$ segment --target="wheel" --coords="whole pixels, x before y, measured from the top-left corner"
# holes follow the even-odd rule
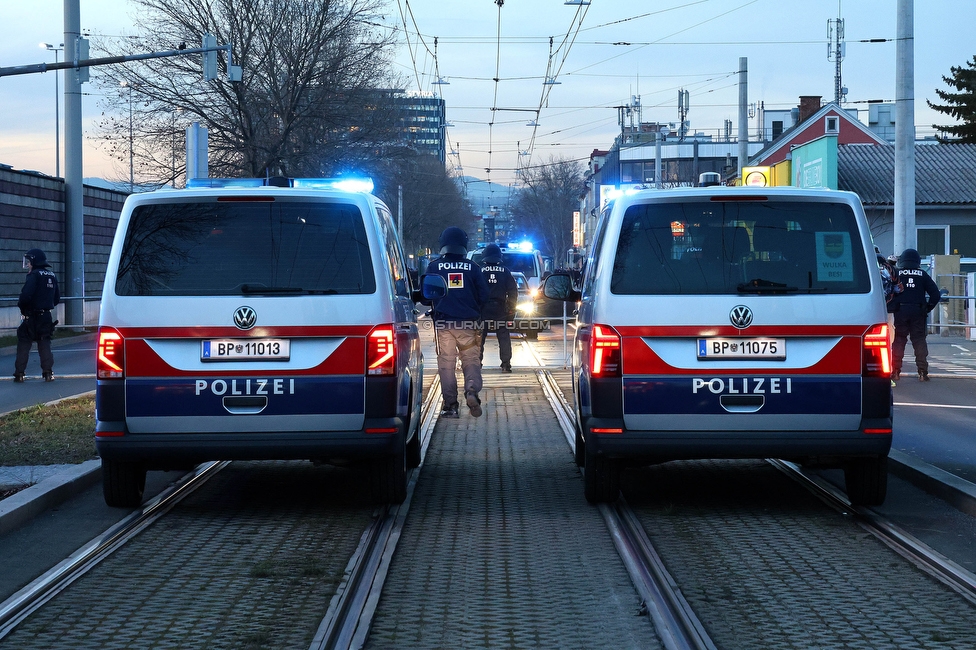
[[[118,461],[102,459],[101,463],[104,500],[108,506],[132,508],[141,505],[143,497],[146,477],[146,467],[140,463]]]
[[[887,456],[877,458],[861,458],[853,459],[844,469],[846,489],[849,499],[853,505],[862,505],[869,506],[882,504],[886,498],[887,480]]]
[[[575,426],[575,444],[574,455],[575,461],[578,467],[585,467],[585,443],[579,423],[577,422]]]
[[[620,468],[617,462],[608,459],[588,450],[584,450],[585,463],[584,480],[584,496],[589,503],[596,504],[603,502],[612,502],[616,500],[619,494],[620,482]]]
[[[407,489],[407,456],[406,445],[401,441],[398,451],[390,455],[384,456],[372,462],[370,469],[370,484],[372,495],[375,501],[381,503],[400,504],[405,501]]]
[[[528,329],[530,330],[526,330],[525,334],[526,338],[530,340],[534,340],[538,339],[538,330]]]
[[[422,458],[421,459],[422,446],[419,428],[418,429],[411,440],[407,442],[406,449],[406,465],[409,470],[417,467],[420,465]]]

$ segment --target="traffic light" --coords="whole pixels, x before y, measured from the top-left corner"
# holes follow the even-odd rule
[[[217,50],[213,49],[203,53],[203,77],[205,81],[216,80],[218,75],[217,64]],[[216,37],[210,34],[203,34],[202,46],[204,49],[217,47],[217,41]]]

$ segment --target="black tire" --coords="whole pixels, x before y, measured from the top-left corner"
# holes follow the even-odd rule
[[[104,500],[109,507],[116,507],[133,508],[141,505],[143,499],[146,477],[146,467],[140,463],[109,460],[103,459],[101,462]]]
[[[407,489],[407,457],[406,446],[401,440],[398,451],[393,454],[379,458],[370,465],[370,485],[373,498],[378,503],[400,504],[405,501]]]
[[[860,458],[854,459],[844,468],[846,491],[849,499],[853,505],[874,506],[881,505],[885,501],[887,488],[887,467],[888,457],[884,456],[879,458]]]
[[[413,438],[406,444],[406,459],[407,469],[413,469],[420,466],[422,458],[421,459],[422,446],[419,427],[415,432]]]
[[[578,467],[585,467],[585,443],[579,423],[577,422],[575,426],[575,443],[574,456],[575,462]]]
[[[613,502],[618,498],[620,489],[620,468],[618,463],[585,449],[584,488],[584,496],[589,503],[593,504]]]
[[[538,339],[538,330],[528,329],[530,330],[526,330],[525,334],[526,338],[530,340],[534,340]]]

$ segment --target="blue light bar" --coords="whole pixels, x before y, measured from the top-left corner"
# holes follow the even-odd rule
[[[534,244],[529,241],[522,241],[517,245],[517,249],[523,252],[532,252],[534,249]]]
[[[187,179],[186,189],[203,188],[254,188],[267,186],[280,187],[289,187],[309,189],[327,189],[358,193],[371,193],[374,188],[373,182],[370,178],[296,178],[292,179],[284,178],[201,178]]]
[[[374,188],[373,181],[369,178],[296,178],[293,182],[295,188],[328,189],[334,189],[347,192],[366,193],[371,193]]]

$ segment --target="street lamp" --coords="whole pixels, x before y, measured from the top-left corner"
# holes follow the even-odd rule
[[[58,76],[58,72],[56,69],[55,74],[55,84],[56,88],[55,99],[55,135],[56,143],[55,147],[56,163],[56,177],[60,177],[60,147],[59,124],[59,108],[60,96]],[[58,53],[63,50],[63,43],[57,46],[43,42],[38,47],[54,52],[55,56],[55,63],[58,64]]]
[[[128,88],[129,110],[129,151],[130,173],[130,194],[134,193],[134,150],[133,127],[132,84],[126,80],[122,80],[119,85],[124,88]]]

